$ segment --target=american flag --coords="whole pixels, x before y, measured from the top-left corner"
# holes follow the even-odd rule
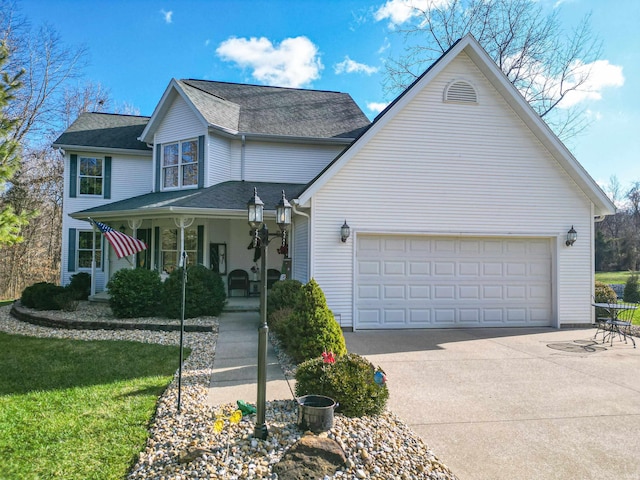
[[[100,222],[91,220],[95,225],[101,231],[112,246],[118,258],[125,257],[147,249],[147,245],[142,241],[127,235],[116,230]]]

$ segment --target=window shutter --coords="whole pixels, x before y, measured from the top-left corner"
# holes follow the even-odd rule
[[[78,160],[76,154],[70,154],[69,181],[69,198],[77,198],[77,176]]]
[[[203,265],[204,263],[204,225],[198,225],[197,228],[197,265]]]
[[[68,233],[68,265],[67,270],[70,272],[74,272],[76,269],[76,228],[69,228]]]
[[[161,147],[160,143],[155,145],[156,152],[155,179],[155,191],[160,191],[161,179],[160,180],[161,170]]]
[[[161,272],[160,267],[160,252],[161,248],[160,241],[160,227],[154,227],[154,268],[159,272]]]
[[[198,141],[198,188],[204,188],[204,144],[205,136],[199,136]]]
[[[104,199],[111,199],[111,175],[112,157],[108,156],[105,156],[104,176],[103,195]]]

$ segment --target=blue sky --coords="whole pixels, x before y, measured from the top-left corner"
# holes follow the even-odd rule
[[[115,103],[133,105],[143,115],[151,115],[171,78],[190,78],[299,87],[348,92],[371,119],[390,100],[383,91],[384,63],[387,58],[402,51],[402,37],[394,32],[394,25],[401,24],[406,15],[403,5],[407,0],[299,0],[295,1],[189,0],[171,1],[133,0],[22,0],[19,5],[34,27],[43,22],[52,23],[65,44],[87,47],[90,65],[85,69],[86,78],[108,88]],[[563,27],[569,30],[589,11],[593,30],[603,41],[603,50],[590,93],[574,100],[586,108],[593,122],[586,133],[567,142],[568,147],[593,178],[603,186],[614,174],[625,187],[640,178],[640,36],[637,32],[640,4],[637,0],[538,0],[547,12],[558,8]]]

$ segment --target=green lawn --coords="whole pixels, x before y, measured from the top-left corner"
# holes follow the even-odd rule
[[[14,300],[0,300],[0,306],[3,306],[8,305],[14,302],[12,301]]]
[[[616,272],[595,272],[595,280],[608,284],[625,284],[628,278],[633,272],[629,271],[620,271]]]
[[[60,339],[44,339],[0,333],[0,470],[2,478],[29,479],[123,479],[134,462],[147,439],[147,427],[154,413],[158,397],[165,390],[178,366],[178,347],[174,347],[119,341],[80,341]]]

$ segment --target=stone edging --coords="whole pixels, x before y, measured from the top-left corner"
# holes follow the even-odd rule
[[[10,313],[13,317],[21,321],[35,325],[53,328],[90,330],[139,330],[162,331],[180,331],[180,324],[140,323],[114,322],[106,321],[85,321],[65,320],[52,318],[43,313],[36,315],[26,309],[17,301],[13,303]],[[218,330],[214,326],[192,325],[184,325],[184,332],[215,332]]]

